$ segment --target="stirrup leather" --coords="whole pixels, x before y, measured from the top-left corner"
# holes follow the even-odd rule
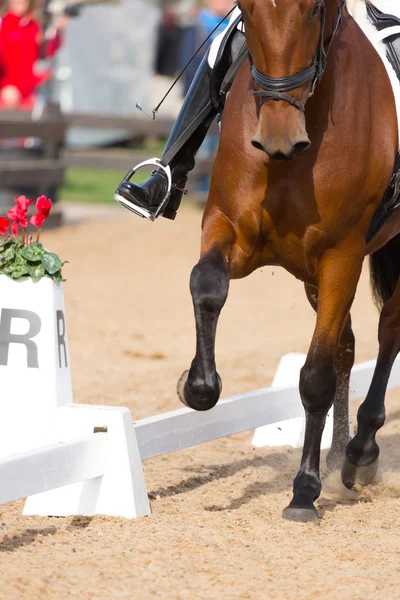
[[[139,216],[149,219],[153,221],[164,211],[168,204],[171,195],[172,187],[172,176],[170,166],[162,164],[160,159],[156,158],[152,158],[142,162],[137,165],[128,172],[121,183],[129,182],[135,173],[140,169],[146,166],[152,166],[162,170],[166,176],[168,185],[166,194],[156,210],[153,212],[145,207],[132,204],[121,195],[118,192],[118,188],[114,195],[114,199],[122,205]]]

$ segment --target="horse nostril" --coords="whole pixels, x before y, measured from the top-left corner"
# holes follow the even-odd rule
[[[293,148],[293,155],[299,154],[300,153],[306,150],[310,147],[311,143],[309,140],[304,140],[306,141],[302,141],[295,144]]]
[[[257,149],[265,152],[265,150],[261,143],[255,138],[254,137],[251,141],[252,146]]]

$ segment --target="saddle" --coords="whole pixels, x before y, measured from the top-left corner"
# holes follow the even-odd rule
[[[367,8],[368,17],[379,32],[387,33],[382,40],[386,47],[386,51],[387,57],[397,76],[400,82],[400,19],[396,16],[384,13],[374,6],[368,3]],[[367,236],[367,242],[369,242],[387,220],[400,205],[400,151],[395,162],[392,178],[381,204],[374,215]]]

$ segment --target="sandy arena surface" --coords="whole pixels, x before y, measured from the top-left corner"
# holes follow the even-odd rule
[[[130,521],[99,516],[94,518],[41,518],[21,516],[22,500],[0,507],[0,599],[180,599],[341,600],[400,599],[400,390],[387,394],[388,421],[380,435],[382,472],[379,483],[358,494],[345,491],[336,473],[327,477],[323,454],[324,489],[318,505],[322,519],[319,526],[296,524],[281,520],[281,512],[290,499],[292,480],[300,463],[299,449],[252,449],[251,431],[144,462],[146,480],[153,516]],[[77,224],[45,235],[44,243],[71,263],[64,269],[69,282],[64,286],[75,398],[76,402],[128,406],[135,419],[181,407],[175,395],[175,384],[182,370],[188,367],[194,352],[194,323],[188,285],[189,272],[199,256],[200,212],[184,207],[175,223],[160,219],[155,225],[145,222],[118,208],[107,218]],[[219,325],[217,348],[218,368],[224,383],[225,396],[269,385],[281,356],[290,351],[306,352],[315,318],[304,297],[302,285],[280,269],[266,267],[245,280],[233,282]],[[357,362],[376,357],[377,312],[370,299],[367,267],[361,278],[353,314],[357,343]]]

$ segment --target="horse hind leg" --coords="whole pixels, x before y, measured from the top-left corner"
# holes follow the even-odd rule
[[[332,443],[326,459],[329,470],[333,470],[342,466],[346,448],[349,441],[350,422],[349,421],[349,387],[351,372],[354,363],[355,349],[355,340],[352,328],[350,314],[342,333],[337,351],[335,363],[335,367],[337,378],[336,390],[333,405],[333,430]],[[318,289],[305,283],[305,289],[308,300],[316,312],[318,301]]]
[[[177,388],[178,397],[187,406],[199,411],[209,410],[215,406],[219,399],[222,387],[222,382],[216,370],[215,357],[215,342],[218,319],[227,297],[229,288],[230,276],[228,265],[230,251],[235,236],[231,224],[221,215],[205,226],[202,242],[202,257],[191,273],[190,286],[194,309],[196,328],[196,353],[189,370],[184,372],[178,381]]]
[[[350,439],[349,396],[350,381],[351,371],[354,364],[355,352],[355,339],[351,324],[350,314],[342,333],[337,352],[335,364],[337,377],[337,383],[333,409],[333,430],[332,443],[326,459],[329,470],[341,469],[345,455],[346,447]]]
[[[380,315],[378,335],[379,347],[377,362],[369,390],[364,402],[360,405],[357,416],[358,424],[357,433],[349,443],[346,450],[346,457],[342,470],[342,480],[345,486],[351,489],[355,484],[367,485],[374,480],[378,467],[379,447],[376,441],[376,434],[385,422],[385,396],[388,382],[394,361],[400,350],[400,278],[395,286],[386,277],[386,288],[381,296],[382,300],[387,300],[383,307]],[[400,263],[396,270],[392,272],[392,279],[400,270]],[[388,301],[389,287],[394,292]],[[391,260],[399,261],[399,253]],[[383,256],[387,255],[387,249],[381,249],[384,250]]]

